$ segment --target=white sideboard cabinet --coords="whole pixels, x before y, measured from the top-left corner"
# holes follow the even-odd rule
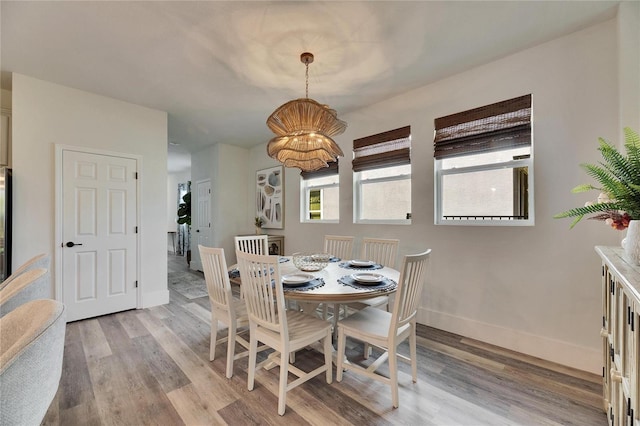
[[[640,379],[639,365],[640,353],[640,267],[627,261],[621,248],[597,246],[596,251],[602,259],[602,293],[603,311],[601,335],[603,339],[603,403],[610,426],[640,426],[640,394],[638,390]]]

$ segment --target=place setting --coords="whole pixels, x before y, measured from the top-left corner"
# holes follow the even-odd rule
[[[285,292],[290,291],[307,291],[322,287],[325,283],[323,279],[315,277],[311,274],[303,272],[297,272],[281,276],[282,278],[283,289]]]
[[[373,270],[382,269],[383,267],[382,265],[373,261],[369,260],[365,260],[353,259],[355,260],[350,260],[338,263],[340,267],[345,269],[360,270]]]
[[[385,290],[397,286],[396,282],[380,274],[372,272],[360,272],[344,276],[338,279],[338,282],[344,285],[359,289],[368,289]]]

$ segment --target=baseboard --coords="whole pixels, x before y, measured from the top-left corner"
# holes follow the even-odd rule
[[[467,318],[455,316],[445,313],[421,308],[418,312],[417,322],[426,325],[505,348],[567,366],[600,375],[602,371],[602,351],[591,348],[584,347],[561,341],[516,330],[477,321]]]
[[[169,289],[165,290],[147,293],[142,293],[142,301],[141,308],[149,308],[155,306],[161,305],[168,304],[170,299],[169,294]]]

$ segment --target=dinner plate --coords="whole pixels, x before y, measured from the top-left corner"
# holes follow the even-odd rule
[[[351,277],[360,283],[365,284],[376,284],[382,282],[385,276],[379,274],[373,273],[359,273],[357,274],[352,274]]]
[[[292,273],[294,274],[283,275],[282,280],[283,284],[290,285],[300,285],[309,282],[315,278],[313,275],[304,273]]]
[[[350,260],[349,263],[351,266],[358,267],[369,267],[374,265],[376,263],[375,262],[368,260]]]

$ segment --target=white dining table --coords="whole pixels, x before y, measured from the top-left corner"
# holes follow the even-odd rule
[[[343,266],[349,259],[331,262],[323,269],[319,271],[301,271],[296,268],[290,256],[282,256],[279,264],[281,277],[286,275],[303,272],[311,275],[315,278],[320,278],[324,281],[324,285],[313,289],[305,290],[285,285],[285,298],[309,304],[332,303],[341,304],[360,301],[394,293],[396,290],[400,272],[387,266],[378,269],[366,268],[347,268]],[[394,282],[394,285],[386,285],[381,288],[375,285],[359,285],[355,287],[338,282],[343,277],[366,272],[379,274]],[[241,277],[235,277],[230,279],[232,283],[241,285]]]

